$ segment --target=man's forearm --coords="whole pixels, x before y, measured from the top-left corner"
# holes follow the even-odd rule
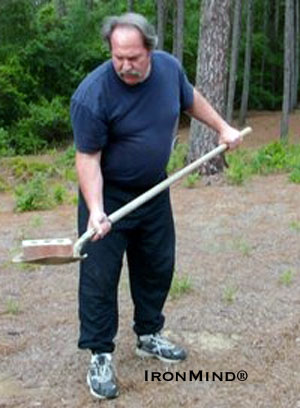
[[[194,101],[192,107],[186,111],[191,115],[191,116],[200,121],[204,123],[219,133],[221,133],[229,126],[227,123],[216,111],[202,95],[194,88]]]
[[[103,185],[103,180],[100,165],[101,153],[89,154],[78,152],[76,154],[76,168],[78,176],[79,181],[79,185],[88,207],[91,213],[93,210],[103,211],[103,197],[102,193]]]

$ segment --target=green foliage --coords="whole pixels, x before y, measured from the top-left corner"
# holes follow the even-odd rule
[[[40,175],[46,178],[47,177],[55,174],[55,167],[43,161],[38,161],[36,160],[32,161],[24,157],[18,156],[13,158],[9,164],[9,166],[12,170],[14,178],[15,176],[19,180],[23,180],[27,181],[37,175]]]
[[[223,297],[223,301],[228,304],[232,304],[235,301],[238,290],[236,287],[230,286],[226,286],[224,289],[222,299]]]
[[[38,104],[30,104],[28,108],[28,115],[19,121],[13,130],[14,147],[17,153],[20,154],[39,153],[55,143],[58,144],[70,138],[71,132],[68,110],[64,104],[63,99],[59,97],[55,97],[50,102],[43,98],[42,97]]]
[[[171,287],[170,291],[170,295],[172,299],[178,298],[184,294],[190,292],[192,288],[192,284],[189,276],[184,276],[180,277],[179,278],[176,272],[173,278]]]
[[[295,220],[290,223],[290,228],[295,231],[298,232],[300,232],[300,221]]]
[[[53,195],[55,203],[59,205],[64,203],[66,200],[67,195],[67,191],[65,187],[64,186],[60,184],[56,184],[54,187],[53,191]]]
[[[285,270],[279,277],[279,283],[285,286],[290,286],[292,282],[294,276],[294,272],[291,270]]]
[[[188,150],[188,145],[185,143],[178,143],[172,153],[169,160],[167,167],[167,173],[169,174],[175,172],[175,171],[184,167],[186,161]]]
[[[252,167],[256,173],[265,174],[284,169],[286,168],[288,163],[287,158],[287,147],[283,143],[279,142],[273,142],[258,150],[254,157],[252,161]]]
[[[1,175],[0,177],[0,193],[3,192],[9,191],[10,188],[8,183],[6,181]]]
[[[289,179],[291,182],[295,183],[300,184],[300,166],[296,167],[295,167],[290,174]]]
[[[24,184],[18,185],[15,189],[16,211],[19,212],[50,209],[53,204],[45,177],[39,174]]]
[[[267,174],[285,171],[290,173],[289,178],[291,182],[299,183],[300,145],[290,145],[286,143],[278,142],[272,142],[253,152],[240,150],[227,154],[227,161],[230,167],[224,171],[228,181],[232,184],[240,185],[251,176],[255,174]]]
[[[6,302],[6,313],[13,315],[18,315],[21,311],[20,305],[18,301],[12,298],[8,298]]]
[[[32,30],[32,23],[34,19],[34,2],[26,0],[1,0],[0,5],[0,37],[1,39],[0,56],[9,55],[7,54],[13,53],[16,48],[24,47],[24,42],[33,35]]]
[[[229,166],[225,171],[226,176],[227,180],[230,184],[236,185],[240,185],[244,183],[250,176],[252,172],[251,171],[251,167],[247,166],[248,158],[248,152],[244,150],[237,150],[236,152],[227,156],[227,162]]]
[[[0,127],[0,157],[3,156],[11,156],[15,154],[14,150],[10,147],[10,141],[9,132],[3,128]]]
[[[200,177],[199,173],[195,172],[196,173],[189,174],[186,178],[185,182],[184,183],[185,187],[189,188],[193,188],[195,187],[197,182],[199,181]]]
[[[63,153],[64,154],[59,155],[55,162],[55,164],[59,167],[74,168],[75,166],[75,154],[76,150],[74,145],[70,145]]]
[[[33,90],[36,84],[35,80],[30,75],[22,66],[18,56],[9,57],[6,62],[0,66],[0,103],[1,107],[0,114],[0,125],[5,126],[9,126],[11,125],[20,118],[27,113],[27,107],[26,103],[32,98],[34,94]]]

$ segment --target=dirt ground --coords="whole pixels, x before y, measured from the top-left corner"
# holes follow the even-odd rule
[[[76,210],[74,206],[62,206],[54,211],[17,214],[13,212],[13,199],[8,193],[0,195],[0,408],[72,408],[90,408],[98,406],[120,408],[163,407],[233,408],[237,407],[284,408],[300,408],[300,186],[289,182],[286,174],[254,178],[241,187],[228,186],[222,179],[210,185],[201,182],[192,190],[179,183],[172,187],[172,196],[177,232],[177,263],[176,270],[178,279],[189,276],[191,288],[189,292],[168,301],[165,307],[166,321],[165,332],[189,349],[189,358],[183,364],[167,367],[162,362],[141,360],[134,354],[135,338],[131,330],[132,308],[125,267],[120,286],[120,325],[115,358],[121,394],[117,400],[100,402],[90,396],[85,380],[90,353],[77,350],[78,323],[77,301],[78,265],[29,267],[13,265],[10,261],[24,238],[65,237],[76,238]],[[272,113],[252,114],[248,123],[254,127],[254,134],[244,142],[249,147],[257,146],[276,137],[279,115]],[[203,381],[164,380],[145,381],[145,369],[150,372],[197,373],[202,369]],[[213,372],[231,372],[236,376],[233,381],[206,381],[206,375],[212,376]],[[300,142],[300,111],[292,117],[294,140]],[[236,379],[241,370],[247,371],[248,378],[242,377]],[[171,373],[164,377],[170,380]]]

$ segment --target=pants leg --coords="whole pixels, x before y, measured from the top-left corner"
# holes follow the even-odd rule
[[[175,254],[175,235],[173,218],[170,204],[169,191],[167,190],[147,203],[142,209],[139,225],[131,234],[127,250],[127,254],[129,270],[131,293],[135,308],[134,315],[134,330],[137,335],[149,334],[154,333],[162,329],[165,320],[162,311],[166,299],[169,291],[173,275]]]
[[[80,335],[78,343],[79,348],[95,350],[98,352],[112,352],[115,346],[113,340],[117,332],[118,326],[118,303],[117,299],[118,285],[122,265],[123,255],[127,245],[127,238],[125,230],[113,229],[104,239],[94,242],[89,242],[84,249],[88,256],[80,265],[79,298]],[[86,230],[89,214],[82,197],[80,197],[79,208],[79,233],[81,234]],[[110,203],[109,199],[107,203],[109,213]]]

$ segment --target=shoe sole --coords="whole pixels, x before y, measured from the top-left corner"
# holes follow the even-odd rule
[[[139,348],[136,348],[136,355],[142,358],[155,358],[160,360],[164,362],[173,364],[183,362],[181,361],[185,361],[181,359],[177,360],[174,360],[168,359],[159,355],[154,354],[143,350]]]
[[[95,398],[103,400],[106,399],[113,399],[118,397],[119,395],[119,391],[117,391],[117,392],[114,396],[110,396],[108,397],[100,395],[94,392],[94,391],[91,386],[90,379],[89,381],[89,377],[88,375],[86,380],[90,390],[91,396],[92,394]]]

